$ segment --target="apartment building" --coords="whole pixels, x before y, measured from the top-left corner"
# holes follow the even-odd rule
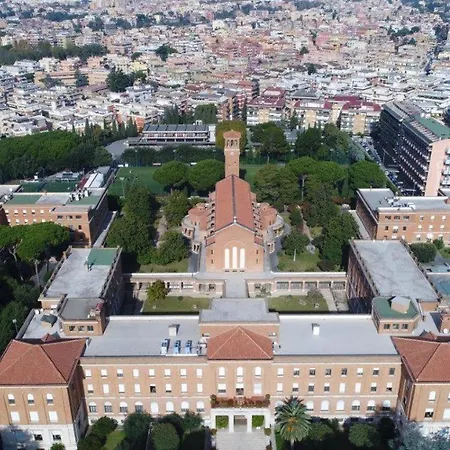
[[[378,122],[380,115],[381,108],[380,105],[374,103],[361,101],[355,102],[348,102],[343,105],[340,116],[340,129],[348,133],[358,135],[369,135],[373,128],[374,124]]]
[[[4,222],[12,226],[44,222],[53,222],[69,228],[72,244],[80,246],[92,246],[99,234],[108,211],[106,189],[102,188],[83,188],[73,192],[37,192],[31,193],[17,192],[2,196],[0,212]],[[61,191],[64,187],[64,183],[61,183]]]
[[[82,380],[83,372],[78,362],[85,348],[85,339],[59,340],[46,336],[40,342],[12,340],[0,360],[0,385],[2,404],[0,411],[0,431],[4,449],[26,448],[31,449],[45,449],[58,442],[64,443],[66,450],[75,450],[79,439],[83,436],[88,425]]]
[[[442,240],[446,245],[450,244],[450,198],[446,195],[447,189],[439,192],[443,195],[431,197],[411,197],[397,196],[389,189],[360,189],[357,193],[356,213],[360,222],[370,239],[383,240],[389,240],[402,239],[409,243],[414,242],[430,242],[436,239]]]
[[[271,122],[280,123],[285,118],[286,112],[285,108],[286,106],[285,92],[281,89],[275,88],[271,89],[269,88],[264,90],[260,96],[248,101],[247,106],[247,124],[250,126]]]

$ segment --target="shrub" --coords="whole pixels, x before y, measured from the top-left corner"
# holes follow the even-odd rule
[[[168,423],[160,423],[153,426],[151,433],[152,442],[153,442],[155,450],[177,450],[180,441],[179,437],[175,428],[172,424]]]
[[[64,444],[60,443],[54,443],[50,448],[50,450],[64,450],[66,449]]]
[[[439,239],[435,239],[433,242],[433,243],[437,250],[440,250],[444,248],[444,244],[443,240]]]
[[[252,418],[252,427],[254,428],[263,426],[264,422],[264,416],[260,415],[253,415]]]
[[[184,416],[183,419],[184,429],[187,431],[195,430],[199,428],[201,425],[203,421],[200,415],[196,413],[191,411],[187,411]]]
[[[162,300],[166,297],[169,291],[165,284],[162,280],[157,280],[149,286],[147,290],[147,298],[149,302],[153,302],[157,301]]]
[[[117,421],[111,418],[105,416],[100,418],[99,418],[92,427],[91,432],[91,434],[98,435],[96,436],[107,438],[108,435],[117,428]]]
[[[210,430],[212,436],[215,436],[217,432],[217,429],[214,428]]]
[[[217,416],[216,419],[216,425],[217,429],[223,429],[228,427],[229,423],[229,417],[227,416]]]
[[[318,264],[319,267],[321,271],[325,272],[329,272],[334,270],[335,266],[334,262],[329,260],[321,260]]]
[[[426,263],[431,262],[435,258],[437,250],[434,244],[430,243],[416,243],[409,245],[412,252],[418,260],[418,261],[422,263]]]
[[[79,441],[77,447],[78,450],[100,450],[106,442],[106,438],[94,434],[90,434],[80,440]]]
[[[378,446],[379,437],[377,430],[374,426],[367,424],[357,423],[352,425],[349,431],[348,440],[356,447],[373,448]]]
[[[267,436],[271,436],[271,428],[265,428],[264,431],[265,435]]]

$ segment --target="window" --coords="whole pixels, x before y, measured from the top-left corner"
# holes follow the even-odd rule
[[[343,400],[339,400],[336,405],[336,411],[343,411],[345,408],[345,402]]]
[[[434,402],[436,399],[436,393],[435,391],[431,391],[429,394],[428,400],[431,402]]]
[[[236,370],[236,376],[239,377],[243,377],[244,375],[244,371],[242,367],[238,367]]]
[[[314,409],[314,403],[312,401],[308,401],[307,403],[306,401],[306,407],[307,411],[313,411]]]
[[[109,392],[109,385],[107,384],[103,384],[102,388],[103,390],[103,394],[109,394],[110,390]]]
[[[87,329],[88,332],[93,332],[94,331],[94,327],[93,326],[89,326],[88,324]]]
[[[282,368],[278,368],[277,371],[277,376],[279,377],[283,377],[284,375],[284,369]]]
[[[107,413],[111,413],[113,412],[112,405],[111,403],[107,402],[104,405],[104,412]]]
[[[167,377],[171,377],[171,369],[164,369],[164,375],[167,379]]]
[[[329,401],[325,400],[321,402],[321,411],[329,411]]]
[[[11,421],[14,422],[20,422],[20,414],[17,412],[12,412],[10,413],[11,417]]]
[[[62,439],[61,434],[58,432],[52,432],[52,440],[55,441],[61,441]]]
[[[84,332],[85,327],[83,326],[78,326],[78,331],[80,332]]]
[[[101,369],[101,377],[103,378],[107,377],[107,370],[105,369]]]
[[[117,369],[117,377],[119,378],[123,378],[123,370],[121,369]]]
[[[362,376],[364,371],[363,372],[363,368],[357,368],[357,376]]]
[[[196,374],[197,378],[202,378],[202,373],[203,373],[202,369],[196,369]]]
[[[308,392],[314,392],[314,385],[313,383],[309,383],[308,386]]]
[[[171,393],[172,391],[172,385],[169,383],[165,385],[165,392],[167,393]]]
[[[197,393],[203,393],[203,385],[200,383],[198,383],[197,386]]]
[[[324,392],[330,392],[330,383],[325,383],[324,386]]]
[[[294,368],[293,372],[293,376],[296,377],[300,376],[300,369],[298,368]]]
[[[188,411],[189,409],[189,403],[187,401],[183,401],[181,404],[181,412],[185,412],[184,413]]]
[[[402,330],[408,330],[409,326],[408,324],[404,323],[403,323],[401,327]]]
[[[126,402],[121,402],[119,408],[119,412],[125,414],[129,413],[128,412],[128,407]]]
[[[119,384],[118,387],[119,393],[125,393],[125,385],[123,384]]]
[[[360,393],[361,391],[361,383],[355,383],[355,393]]]
[[[174,411],[174,406],[173,402],[169,401],[167,402],[166,403],[166,413],[173,413]]]
[[[185,378],[187,377],[187,369],[180,369],[180,377]]]
[[[389,371],[389,376],[391,376],[395,375],[395,368],[390,368]]]
[[[135,384],[134,387],[134,392],[137,393],[141,393],[141,388],[140,384]]]
[[[325,376],[331,376],[332,370],[330,369],[325,369]]]
[[[137,369],[133,369],[133,377],[137,378],[138,376],[139,378],[139,370]]]
[[[309,376],[315,376],[316,372],[315,368],[310,368],[309,371]]]
[[[150,393],[156,394],[154,393],[158,392],[156,390],[156,385],[152,384],[150,386]]]
[[[186,383],[182,383],[181,386],[181,393],[187,393],[187,385]]]
[[[394,323],[393,325],[392,323],[392,327],[394,330],[398,330],[399,329],[399,325],[398,323]]]
[[[204,402],[202,401],[198,401],[196,406],[197,412],[204,412],[205,410]]]
[[[392,392],[393,390],[393,384],[392,382],[388,382],[386,386],[386,391],[388,392]]]
[[[444,409],[443,418],[445,420],[450,420],[450,409],[448,408],[446,409]]]
[[[282,393],[283,391],[283,383],[277,383],[277,393]]]
[[[41,433],[35,432],[33,436],[34,440],[37,441],[43,441],[43,435]]]
[[[153,369],[149,369],[149,377],[155,377],[155,370]]]
[[[218,394],[226,394],[226,384],[222,383],[219,383],[217,388]]]
[[[389,330],[390,328],[390,324],[384,324],[383,327],[384,330]]]
[[[89,412],[92,413],[97,413],[97,407],[96,403],[92,402],[90,403],[89,404]]]
[[[27,397],[27,401],[28,405],[34,405],[35,401],[34,403],[34,398],[33,394],[28,394]]]
[[[92,384],[88,384],[87,387],[88,394],[92,394],[94,393],[94,389]]]
[[[342,368],[341,371],[341,376],[347,376],[347,368]]]
[[[379,376],[379,368],[374,368],[373,371],[372,375],[375,376]]]
[[[13,394],[8,394],[8,404],[11,405],[15,405],[15,398]]]
[[[367,411],[375,411],[375,402],[374,400],[370,400],[368,403],[367,407]]]
[[[29,413],[30,417],[30,421],[33,422],[38,422],[39,420],[39,416],[38,412],[34,411],[30,411]]]
[[[142,413],[144,411],[143,404],[139,402],[135,403],[135,412],[140,413]]]
[[[86,378],[90,378],[92,375],[91,370],[87,369],[85,371],[85,376]]]
[[[293,393],[298,393],[299,391],[299,384],[297,383],[293,383],[292,390]]]
[[[372,392],[376,392],[377,390],[377,383],[371,383],[371,387],[370,391]]]
[[[46,394],[46,401],[47,405],[53,405],[54,403],[54,399],[52,394]]]
[[[58,416],[56,411],[50,411],[48,412],[49,416],[49,421],[52,422],[58,422]]]
[[[152,414],[158,414],[159,412],[159,407],[157,402],[151,402],[151,406],[150,404],[151,409],[150,410]]]
[[[391,403],[390,400],[385,400],[384,402],[383,400],[382,406],[382,410],[385,411],[389,411],[391,407]]]
[[[255,377],[261,377],[262,375],[262,371],[261,367],[257,367],[254,369],[254,373]]]
[[[360,402],[359,400],[355,400],[352,402],[352,406],[351,410],[354,411],[360,411]]]
[[[346,383],[340,383],[339,388],[339,393],[345,393],[346,389]]]

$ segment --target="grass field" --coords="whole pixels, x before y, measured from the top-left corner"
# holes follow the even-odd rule
[[[296,254],[296,259],[294,262],[292,256],[289,256],[282,252],[278,255],[279,260],[278,267],[279,271],[290,272],[315,272],[320,271],[318,264],[320,260],[317,250],[315,254],[312,254],[307,251],[305,251],[300,254]]]
[[[164,299],[156,302],[151,302],[146,301],[144,305],[143,314],[179,313],[197,312],[202,309],[208,309],[210,301],[208,298],[200,298],[185,296],[168,296]]]
[[[279,312],[328,312],[328,309],[326,301],[320,293],[314,293],[307,296],[287,296],[273,297],[268,299],[269,309]],[[315,308],[316,304],[320,305],[316,308]]]
[[[151,273],[155,272],[166,273],[184,273],[188,271],[188,257],[178,262],[174,262],[166,265],[150,264],[145,265],[141,265],[138,272],[145,273]]]
[[[256,165],[250,164],[252,165],[245,164],[247,165],[241,165],[240,167],[241,171],[243,168],[245,171],[245,179],[252,187],[253,189],[254,185],[254,181],[256,174],[264,165]]]
[[[162,186],[153,179],[153,175],[158,167],[130,167],[126,168],[120,168],[114,182],[109,189],[109,195],[123,196],[123,192],[126,192],[127,187],[135,183],[139,185],[143,185],[149,188],[154,194],[160,195],[165,193]]]
[[[104,446],[102,450],[115,450],[119,443],[125,438],[125,434],[124,432],[119,430],[114,431],[108,435],[107,441]]]

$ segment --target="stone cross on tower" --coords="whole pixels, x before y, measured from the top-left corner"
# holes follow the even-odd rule
[[[232,175],[239,177],[239,167],[240,147],[240,143],[241,133],[233,130],[223,133],[224,140],[225,168],[225,177]]]

